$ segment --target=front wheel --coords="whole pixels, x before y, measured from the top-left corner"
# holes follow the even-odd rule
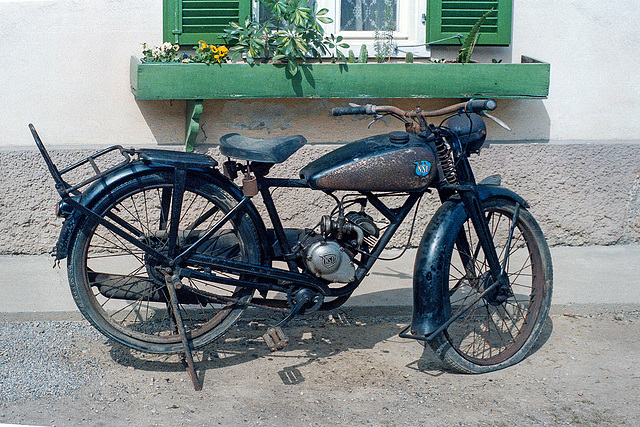
[[[174,320],[164,274],[167,266],[90,217],[84,217],[79,225],[68,261],[68,272],[72,294],[80,311],[103,334],[131,348],[152,353],[173,353],[182,351],[182,343]],[[177,248],[178,254],[214,227],[218,230],[198,249],[197,254],[260,265],[261,257],[257,227],[243,210],[233,216],[227,221],[220,220],[239,202],[225,190],[204,176],[189,174],[186,179],[184,195],[179,219]],[[167,254],[174,176],[171,171],[157,171],[148,173],[114,187],[95,203],[92,210],[111,223],[131,233],[134,237],[162,254]],[[184,277],[178,290],[178,306],[193,347],[199,348],[211,342],[231,327],[245,309],[253,294],[252,288],[234,286],[232,281],[216,282]],[[222,278],[252,280],[249,278],[216,271],[212,272]]]
[[[541,230],[534,218],[524,207],[518,206],[515,227],[516,202],[501,198],[492,198],[483,202],[483,209],[496,249],[509,283],[506,301],[496,300],[490,293],[479,298],[490,281],[489,268],[470,219],[466,215],[461,224],[454,244],[449,249],[449,267],[443,278],[449,291],[452,312],[454,316],[462,310],[467,310],[447,328],[430,342],[431,347],[449,368],[462,373],[484,373],[500,369],[518,363],[530,352],[540,334],[550,308],[552,289],[552,263],[549,249]]]

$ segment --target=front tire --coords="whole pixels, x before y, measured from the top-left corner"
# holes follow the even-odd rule
[[[119,236],[90,217],[83,217],[73,242],[68,260],[68,273],[72,295],[80,311],[104,335],[134,349],[152,353],[177,353],[183,350],[171,310],[162,265],[136,246]],[[92,210],[111,222],[126,228],[140,240],[161,253],[167,252],[171,197],[173,192],[174,176],[171,171],[154,171],[115,186],[92,206]],[[253,294],[253,289],[189,278],[180,278],[184,288],[178,290],[179,309],[192,345],[196,349],[207,345],[226,331],[244,311]],[[191,173],[187,175],[178,234],[178,253],[200,237],[239,202],[229,193],[206,177]],[[241,211],[224,224],[207,242],[198,249],[198,254],[214,256],[260,265],[261,255],[256,227],[247,214]],[[196,295],[188,289],[194,289],[222,297],[217,300]],[[213,273],[233,279],[242,277],[222,272]]]
[[[470,219],[465,215],[458,229],[457,240],[447,249],[449,254],[449,268],[445,269],[443,279],[448,290],[453,315],[464,308],[471,306],[467,312],[460,317],[429,343],[448,368],[461,373],[484,373],[504,368],[520,362],[531,350],[539,336],[549,312],[552,290],[552,263],[549,249],[541,230],[534,218],[524,207],[520,206],[505,267],[511,292],[505,302],[500,303],[488,296],[473,302],[483,291],[488,279],[489,268]],[[515,201],[500,198],[490,198],[482,203],[483,208],[500,261],[504,262],[507,243],[516,207]]]

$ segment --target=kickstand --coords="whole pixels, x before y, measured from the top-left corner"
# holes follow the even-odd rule
[[[190,344],[186,332],[181,314],[179,310],[174,282],[174,278],[170,275],[166,275],[166,285],[169,293],[171,308],[182,342],[184,351],[184,360],[186,361],[187,371],[190,376],[196,391],[201,391],[202,387],[196,373]],[[179,281],[179,277],[175,276],[175,280]]]

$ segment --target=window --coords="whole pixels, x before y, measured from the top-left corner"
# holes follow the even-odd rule
[[[374,31],[387,21],[395,31],[397,26],[397,0],[341,0],[340,3],[339,27],[340,31]]]
[[[511,0],[315,0],[319,9],[328,8],[335,22],[325,25],[326,34],[342,35],[357,55],[362,44],[366,44],[371,57],[375,54],[374,47],[376,30],[382,29],[386,21],[393,27],[393,43],[397,50],[397,55],[402,56],[409,51],[418,56],[428,56],[429,50],[425,43],[452,38],[439,44],[460,44],[455,36],[469,31],[478,18],[493,7],[497,10],[484,24],[477,44],[509,45],[511,37]],[[261,16],[258,3],[251,0],[163,0],[164,41],[186,45],[196,45],[200,39],[211,43],[223,43],[223,30],[230,21],[242,21],[252,13],[256,16]]]
[[[422,17],[426,8],[426,0],[316,0],[319,8],[327,7],[332,13],[334,22],[325,26],[326,33],[331,34],[342,35],[357,55],[362,44],[367,45],[370,56],[374,56],[375,33],[389,26],[393,29],[393,44],[397,49],[397,55],[402,56],[409,51],[420,56],[428,56],[429,51],[425,45],[425,27]]]

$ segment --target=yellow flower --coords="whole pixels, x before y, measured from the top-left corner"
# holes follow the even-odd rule
[[[225,46],[220,46],[219,49],[219,51],[222,55],[226,55],[228,52],[228,48]]]
[[[216,47],[212,45],[211,48],[211,52],[215,54],[219,53],[218,52],[218,48],[216,48]]]

